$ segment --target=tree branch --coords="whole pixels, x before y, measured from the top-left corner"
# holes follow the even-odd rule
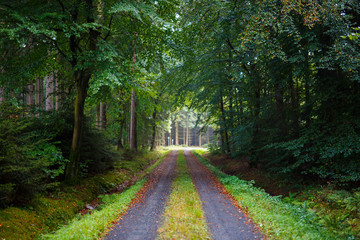
[[[109,36],[111,31],[111,27],[113,19],[114,13],[111,14],[113,15],[111,15],[108,27],[109,28],[108,32],[104,38],[105,42],[106,40]]]
[[[58,42],[45,34],[42,35],[44,36],[52,42],[54,43],[54,45],[62,56],[68,61],[71,63],[71,61],[69,60],[67,55],[63,52],[58,44]]]

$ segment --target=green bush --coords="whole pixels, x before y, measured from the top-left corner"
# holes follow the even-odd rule
[[[9,103],[4,103],[0,105],[0,168],[0,195],[2,196],[0,200],[0,206],[4,206],[12,202],[22,203],[28,200],[35,194],[44,189],[46,186],[46,178],[53,178],[63,173],[66,160],[62,156],[61,151],[47,139],[43,139],[30,129],[33,123],[31,118],[21,117],[23,113],[22,109],[16,107]]]
[[[342,184],[360,181],[360,163],[358,159],[360,152],[360,145],[358,144],[360,140],[360,125],[357,123],[346,124],[342,123],[324,124],[315,124],[315,123],[304,131],[301,137],[297,139],[283,143],[269,145],[270,148],[283,150],[287,156],[291,156],[283,171],[290,172],[300,172],[306,175],[314,175],[324,179],[331,180]]]

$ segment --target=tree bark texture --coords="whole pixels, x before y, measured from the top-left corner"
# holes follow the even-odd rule
[[[43,79],[37,79],[35,85],[35,104],[37,108],[41,110],[43,107],[42,108],[43,102]]]
[[[84,116],[84,112],[85,100],[87,96],[87,91],[90,78],[90,75],[85,73],[84,71],[79,71],[81,72],[76,72],[74,77],[77,84],[77,93],[75,103],[74,118],[74,122],[73,135],[69,162],[66,169],[65,182],[73,184],[78,180],[78,176],[80,164],[80,157],[82,134],[83,130]]]
[[[45,82],[45,89],[46,95],[45,106],[45,110],[48,111],[53,110],[54,108],[54,74],[52,73],[51,72],[50,76],[46,77]]]
[[[179,137],[178,134],[179,136],[178,122],[179,121],[175,120],[175,145],[179,145]]]
[[[131,100],[130,117],[130,134],[129,132],[130,140],[130,149],[134,149],[135,147],[135,92],[136,91],[132,90],[131,95]]]
[[[151,146],[150,150],[152,151],[156,149],[156,123],[157,111],[155,107],[153,113],[153,114],[152,118],[153,116],[153,127],[152,125],[153,130],[152,135]]]

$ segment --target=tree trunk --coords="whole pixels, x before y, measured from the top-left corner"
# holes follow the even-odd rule
[[[201,139],[202,135],[200,131],[199,134],[199,147],[202,147],[202,143]]]
[[[99,103],[97,104],[96,105],[96,125],[97,129],[101,130],[99,129],[101,129],[101,126],[100,121],[101,123],[100,116],[101,116],[100,111],[100,106],[101,104]]]
[[[31,108],[34,104],[33,98],[34,94],[34,86],[31,84],[30,83],[27,87],[27,92],[26,97],[27,95],[26,99],[26,103],[28,106],[30,111],[31,109]]]
[[[179,137],[178,134],[179,136],[178,122],[179,121],[175,120],[175,145],[179,145]]]
[[[225,141],[223,146],[224,150],[228,153],[230,153],[229,139],[227,129],[227,125],[225,113],[224,106],[222,90],[220,93],[220,106],[222,121],[221,128],[223,133],[222,133],[224,137],[223,141],[224,140]]]
[[[297,93],[298,89],[296,85],[298,85],[293,81],[292,76],[291,76],[289,80],[290,88],[291,101],[292,115],[292,123],[293,137],[296,138],[299,136],[299,106],[298,102]]]
[[[62,103],[63,98],[62,97],[62,93],[61,89],[62,91],[60,84],[59,85],[59,80],[57,75],[56,73],[55,80],[55,90],[56,94],[55,99],[55,109],[58,110],[59,110]]]
[[[129,132],[130,140],[130,149],[134,149],[135,147],[135,94],[134,90],[132,90],[131,95],[131,100],[130,117],[130,134]]]
[[[3,87],[0,87],[0,103],[3,102],[5,102],[6,98],[5,100],[5,92]]]
[[[209,134],[210,136],[209,131],[209,126],[207,129],[206,136],[207,140],[207,144],[209,144],[210,140],[210,138]]]
[[[157,111],[155,106],[153,113],[153,130],[152,137],[151,146],[150,150],[152,151],[156,149],[156,123]],[[157,104],[157,101],[155,101],[155,104]]]
[[[46,77],[45,80],[45,89],[46,95],[45,106],[45,110],[48,111],[53,110],[54,108],[54,74],[52,73],[51,72],[50,76]]]
[[[74,81],[77,82],[77,93],[75,103],[74,119],[74,123],[72,143],[70,155],[69,162],[66,169],[65,180],[66,183],[73,184],[77,182],[80,163],[80,155],[82,135],[84,119],[84,110],[85,100],[87,95],[87,91],[90,78],[90,75],[85,73],[84,71],[74,72]]]
[[[99,128],[102,129],[106,129],[107,122],[106,109],[106,104],[104,102],[100,102],[99,111]]]
[[[189,146],[189,122],[188,124],[189,118],[188,120],[189,116],[188,118],[188,112],[186,115],[186,134],[185,145],[188,146]]]
[[[41,110],[42,109],[43,101],[43,79],[37,79],[35,85],[35,104],[37,108]]]
[[[76,83],[77,91],[76,99],[74,105],[75,105],[74,114],[74,123],[72,143],[70,154],[69,161],[66,168],[65,177],[65,182],[69,184],[75,184],[78,180],[78,176],[80,165],[80,155],[82,135],[84,119],[84,108],[85,102],[87,95],[87,90],[89,86],[89,82],[91,77],[91,67],[83,70],[75,70],[78,64],[78,57],[77,41],[76,36],[73,35],[69,37],[70,49],[73,54],[73,58],[71,63],[73,71],[73,82]],[[88,41],[89,47],[84,50],[95,53],[97,49],[97,40],[100,33],[95,29],[91,29],[89,32],[89,37]],[[93,0],[86,0],[87,9],[87,19],[86,19],[88,23],[94,23],[94,7]]]
[[[126,116],[125,112],[124,110],[124,115],[121,122],[119,134],[119,138],[117,146],[118,151],[119,150],[124,148],[124,147],[122,143],[122,137],[123,129],[125,124]]]

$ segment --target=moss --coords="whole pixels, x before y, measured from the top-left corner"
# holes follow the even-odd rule
[[[0,239],[20,239],[24,240],[37,238],[41,235],[55,230],[65,223],[74,218],[79,211],[83,209],[86,204],[97,198],[98,195],[105,193],[129,179],[137,172],[139,172],[148,166],[151,161],[159,157],[159,153],[146,153],[134,155],[132,159],[127,159],[130,161],[120,161],[123,162],[134,162],[131,171],[122,169],[121,167],[83,180],[79,185],[71,187],[69,186],[60,186],[53,192],[46,196],[39,196],[27,206],[22,208],[18,207],[11,207],[0,210]]]

